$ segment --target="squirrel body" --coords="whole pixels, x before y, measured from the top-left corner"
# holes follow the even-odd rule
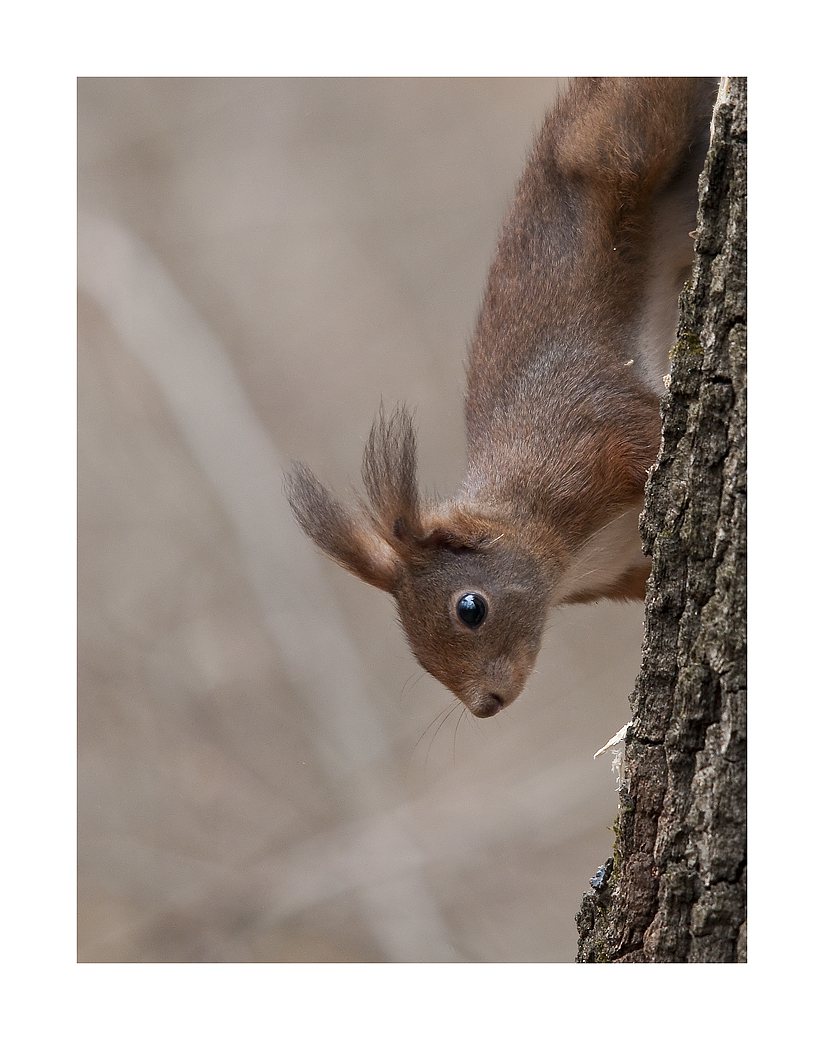
[[[467,472],[456,496],[443,502],[423,502],[417,485],[415,433],[406,408],[377,416],[365,448],[362,475],[368,499],[351,506],[338,501],[300,462],[295,464],[285,486],[298,523],[324,552],[363,580],[393,595],[410,647],[421,664],[481,718],[493,715],[517,698],[533,668],[549,614],[558,604],[643,597],[650,564],[642,555],[638,524],[647,472],[655,460],[660,440],[659,400],[677,325],[678,298],[692,264],[698,177],[705,158],[717,79],[577,79],[546,117],[498,242],[469,355],[466,392]]]

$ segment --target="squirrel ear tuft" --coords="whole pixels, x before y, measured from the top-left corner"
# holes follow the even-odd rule
[[[342,505],[317,479],[307,467],[300,463],[294,463],[292,470],[286,477],[285,490],[297,522],[318,547],[339,564],[364,581],[384,591],[392,593],[396,586],[401,562],[397,552],[375,528],[372,518],[362,510],[353,511]]]
[[[404,529],[417,533],[420,529],[420,509],[417,479],[416,440],[411,417],[405,407],[401,406],[387,418],[382,405],[367,439],[362,466],[362,478],[379,527],[389,536],[399,519]]]

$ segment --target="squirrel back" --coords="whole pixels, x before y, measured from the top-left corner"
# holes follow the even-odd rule
[[[285,484],[297,521],[322,550],[361,579],[393,595],[409,645],[422,665],[457,695],[478,718],[491,716],[518,697],[535,663],[547,617],[556,605],[605,598],[643,598],[650,563],[642,556],[637,526],[647,471],[655,460],[660,439],[659,400],[675,334],[679,293],[690,273],[697,206],[697,181],[706,153],[717,79],[578,79],[547,116],[519,185],[493,259],[468,362],[465,406],[468,460],[463,486],[450,501],[424,502],[418,490],[414,428],[406,409],[378,415],[365,448],[362,473],[368,499],[351,507],[336,499],[303,464],[295,465]]]

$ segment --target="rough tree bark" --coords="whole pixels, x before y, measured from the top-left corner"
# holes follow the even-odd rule
[[[578,916],[580,962],[730,962],[746,960],[746,114],[746,78],[731,78],[727,98],[716,110],[712,141],[700,187],[694,280],[685,290],[669,391],[662,404],[663,438],[660,455],[648,481],[641,530],[646,552],[652,555],[641,671],[631,698],[632,718],[625,744],[625,770],[620,789],[613,862],[594,879],[599,889],[585,896]]]

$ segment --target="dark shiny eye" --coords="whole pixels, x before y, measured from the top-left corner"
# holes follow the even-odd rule
[[[467,593],[457,602],[456,611],[460,620],[470,628],[476,628],[482,624],[488,612],[488,606],[485,598],[476,593]]]

